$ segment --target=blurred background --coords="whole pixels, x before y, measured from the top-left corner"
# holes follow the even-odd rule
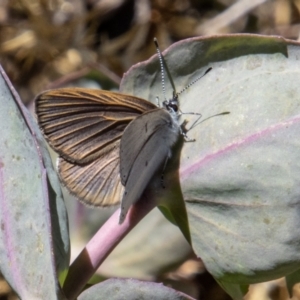
[[[196,36],[237,33],[249,33],[271,35],[280,35],[289,39],[298,40],[300,25],[300,0],[63,0],[0,0],[0,62],[27,107],[33,112],[33,99],[37,94],[46,89],[67,86],[79,86],[117,90],[123,74],[133,65],[148,58],[156,53],[152,38],[157,37],[162,51],[178,40]],[[154,211],[126,238],[101,267],[93,282],[113,276],[133,277],[144,280],[151,280],[161,282],[201,300],[226,300],[230,299],[205,270],[204,265],[194,257],[192,251],[177,228],[165,221],[159,212]],[[86,242],[101,225],[113,210],[88,209],[65,193],[69,216],[72,245],[72,259],[83,248]],[[285,286],[284,278],[279,280],[252,286],[245,300],[282,300],[289,299]],[[15,299],[7,284],[3,281],[0,285],[0,299]],[[300,299],[300,284],[295,286],[293,300]]]

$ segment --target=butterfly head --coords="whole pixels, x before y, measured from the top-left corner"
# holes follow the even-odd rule
[[[174,113],[178,113],[179,109],[178,96],[177,93],[172,99],[163,101],[163,106],[170,112]]]

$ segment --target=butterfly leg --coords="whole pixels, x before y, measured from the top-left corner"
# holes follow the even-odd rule
[[[158,107],[162,107],[161,103],[158,96],[156,98],[156,103]]]
[[[187,135],[187,132],[191,129],[186,129],[185,127],[188,122],[187,120],[183,120],[185,121],[181,124],[180,128],[180,132],[183,137],[184,137],[184,141],[187,142],[194,142],[197,140],[189,138]]]
[[[183,112],[179,111],[181,112],[177,115],[180,117],[182,115],[188,115],[186,114],[193,115],[197,115],[198,117],[193,123],[190,127],[189,129],[184,128],[184,131],[185,133],[182,133],[184,137],[186,137],[186,133],[192,129],[193,129],[201,118],[202,116],[202,114],[193,112]],[[185,126],[187,123],[186,119],[181,125],[181,127],[185,127]],[[188,141],[189,141],[188,137],[187,140]]]
[[[199,122],[199,121],[202,116],[201,114],[198,114],[199,116],[193,123],[188,130],[187,128],[186,131],[187,132],[193,129],[193,128],[197,126],[201,123],[208,120],[209,119],[214,117],[217,116],[226,115],[231,113],[227,111],[225,112],[219,113],[206,118],[203,120]]]
[[[202,115],[199,113],[193,113],[198,115],[198,117],[193,123],[189,129],[186,130],[189,131],[194,128],[200,119],[201,119]]]

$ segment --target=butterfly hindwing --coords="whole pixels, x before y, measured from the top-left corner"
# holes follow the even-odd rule
[[[71,193],[77,197],[86,204],[96,206],[107,206],[119,204],[122,196],[124,188],[120,182],[119,169],[119,146],[120,140],[115,145],[115,147],[92,162],[85,165],[80,165],[71,163],[60,157],[59,160],[59,174],[62,181]]]

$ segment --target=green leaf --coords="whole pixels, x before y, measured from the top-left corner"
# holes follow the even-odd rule
[[[294,285],[300,282],[300,269],[297,270],[297,271],[287,275],[285,279],[286,279],[286,283],[290,298],[292,298],[293,294],[293,289]]]
[[[56,190],[57,197],[52,204],[49,203],[46,173],[42,161],[40,149],[35,138],[35,125],[31,117],[18,96],[1,67],[0,88],[1,92],[0,97],[0,126],[1,130],[0,141],[0,214],[1,229],[0,234],[0,269],[5,278],[21,299],[62,299],[58,283],[56,268],[63,268],[68,252],[68,242],[64,239],[65,247],[58,247],[57,237],[61,244],[62,232],[67,229],[66,217],[55,223],[56,214],[52,207],[62,207],[60,189]],[[57,252],[58,248],[63,249],[59,256]],[[54,262],[60,256],[61,261]],[[61,228],[56,227],[60,222]],[[48,180],[53,182],[52,178]],[[53,249],[55,253],[54,259]]]
[[[188,136],[197,140],[193,143],[184,143],[181,153],[179,177],[182,193],[186,204],[193,247],[196,253],[204,262],[209,272],[222,283],[243,285],[277,278],[300,269],[300,234],[297,229],[299,225],[300,195],[300,74],[300,48],[298,43],[277,37],[246,35],[230,35],[189,39],[176,43],[163,53],[178,92],[200,76],[211,66],[212,70],[180,95],[180,109],[184,112],[202,113],[202,122],[188,132]],[[158,58],[153,58],[132,68],[126,75],[122,83],[122,91],[147,99],[155,103],[157,95],[163,100]],[[187,128],[195,121],[197,116],[185,114],[180,119],[188,121]],[[166,86],[167,96],[171,98],[172,90],[168,80]],[[229,115],[210,117],[229,110]]]
[[[242,285],[231,283],[225,281],[219,280],[217,280],[217,281],[222,288],[235,300],[243,300],[245,295],[248,291],[248,285]]]
[[[94,300],[99,299],[99,295],[101,295],[101,299],[107,299],[114,300],[125,299],[138,300],[143,299],[148,300],[152,299],[163,300],[193,300],[193,298],[180,292],[178,292],[161,284],[150,282],[145,282],[132,279],[110,279],[103,282],[93,286],[82,293],[78,298],[78,300]]]
[[[60,181],[58,177],[57,172],[54,168],[52,162],[46,143],[37,124],[33,121],[31,125],[35,132],[35,137],[39,145],[39,151],[43,161],[43,166],[47,172],[47,180],[43,181],[44,189],[48,191],[48,199],[45,194],[44,200],[49,202],[51,221],[51,231],[52,235],[56,268],[59,274],[64,279],[66,272],[68,269],[70,261],[70,242],[68,222],[68,216],[64,200],[61,189]],[[59,281],[63,284],[63,279]]]

